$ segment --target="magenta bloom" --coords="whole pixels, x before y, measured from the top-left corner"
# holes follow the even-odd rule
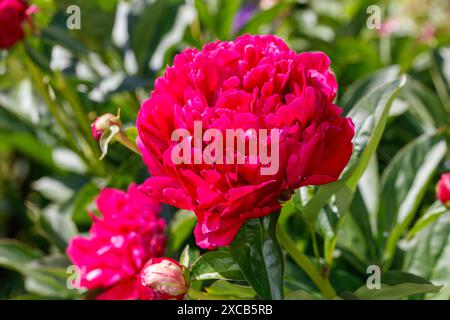
[[[441,203],[445,205],[450,206],[450,173],[446,173],[441,176],[441,177],[436,186],[436,193],[437,197]]]
[[[244,35],[233,41],[209,43],[201,50],[187,49],[175,57],[174,65],[167,68],[163,77],[157,79],[151,97],[142,104],[137,121],[138,143],[151,176],[140,188],[153,198],[178,207],[194,211],[198,219],[195,234],[197,243],[200,247],[209,249],[230,244],[240,227],[246,220],[267,215],[280,208],[280,200],[288,200],[294,189],[304,186],[325,184],[337,180],[350,158],[353,146],[354,127],[351,120],[342,116],[342,109],[333,103],[337,90],[337,82],[330,68],[330,60],[324,53],[318,52],[295,53],[280,39],[271,35]],[[171,157],[172,151],[179,142],[170,140],[174,129],[184,128],[193,134],[194,122],[201,121],[203,130],[218,129],[226,136],[226,129],[241,129],[247,133],[252,129],[280,129],[279,148],[279,170],[272,175],[261,175],[260,169],[268,165],[259,158],[252,165],[248,155],[246,164],[175,164]],[[194,155],[198,150],[193,142],[192,150]]]
[[[106,289],[103,293],[96,297],[100,299],[150,299],[154,298],[152,291],[142,286],[139,278],[139,274],[142,268],[149,259],[163,255],[165,244],[165,221],[159,217],[160,205],[156,202],[149,199],[139,191],[135,184],[129,186],[128,192],[112,189],[103,189],[96,201],[98,210],[101,214],[100,218],[92,213],[93,224],[90,230],[88,238],[77,236],[72,239],[67,250],[68,255],[74,264],[80,268],[81,275],[80,286],[89,289]]]
[[[27,23],[31,23],[29,16],[38,9],[34,6],[29,6],[26,0],[0,0],[0,49],[8,49],[19,41],[25,37],[24,26]]]

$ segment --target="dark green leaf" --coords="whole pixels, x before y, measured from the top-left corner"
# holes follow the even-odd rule
[[[391,271],[381,275],[381,289],[370,289],[365,285],[360,288],[354,293],[358,298],[368,300],[395,300],[400,299],[417,294],[433,292],[438,292],[442,287],[433,285],[432,283],[420,277],[400,271]]]
[[[197,220],[195,216],[192,211],[182,210],[178,210],[175,214],[171,222],[169,229],[169,242],[168,249],[169,253],[174,253],[179,250],[184,243],[191,234],[196,224]]]
[[[209,252],[204,254],[197,259],[192,266],[191,271],[191,278],[194,280],[208,280],[213,279],[236,280],[245,280],[239,267],[230,253],[226,251],[216,251],[214,252]]]
[[[382,177],[381,198],[378,216],[378,237],[381,244],[384,243],[384,234],[389,233],[384,254],[384,259],[387,267],[390,263],[394,255],[397,243],[400,238],[409,226],[416,213],[417,210],[438,165],[446,153],[446,144],[439,135],[425,135],[414,140],[401,150],[396,155],[385,170]]]
[[[420,231],[414,239],[412,245],[406,252],[403,269],[427,279],[438,285],[442,285],[445,287],[438,293],[429,294],[425,297],[436,299],[450,299],[450,270],[449,266],[450,256],[450,211],[447,211],[446,214],[441,215],[438,219]]]
[[[272,213],[271,215],[258,219],[252,219],[247,221],[241,228],[230,247],[231,253],[238,264],[245,278],[262,299],[283,299],[283,279],[284,259],[282,251],[276,236],[276,225],[278,218],[278,214]]]
[[[341,180],[318,188],[316,195],[304,206],[303,215],[306,220],[314,221],[321,210],[333,194],[337,193],[337,200],[338,210],[343,214],[347,211],[352,199],[358,183],[378,145],[380,141],[385,128],[389,113],[389,109],[396,94],[406,81],[403,78],[381,86],[359,101],[351,110],[348,116],[352,118],[356,131],[354,141],[354,149],[352,157],[343,174]]]
[[[129,17],[128,22],[131,46],[135,54],[138,66],[141,73],[148,69],[148,65],[161,40],[168,31],[173,27],[177,13],[178,8],[182,1],[157,0],[150,4],[146,4],[146,1],[134,1],[131,13]]]

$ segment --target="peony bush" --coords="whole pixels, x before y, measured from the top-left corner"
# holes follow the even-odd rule
[[[361,22],[361,12],[345,13],[341,1],[325,0],[326,4],[341,8],[333,17],[311,2],[303,6],[290,1],[217,1],[218,11],[210,1],[95,1],[0,0],[0,249],[0,299],[189,300],[218,299],[450,299],[450,234],[450,169],[449,160],[450,124],[450,80],[448,74],[448,19],[437,18],[432,8],[440,5],[440,12],[449,12],[447,3],[423,5],[419,18],[403,0],[396,6],[381,1],[377,3],[388,16],[377,30]],[[408,12],[408,24],[397,14],[400,6]],[[83,14],[66,10],[69,5],[77,5]],[[366,5],[361,0],[352,0],[354,7]],[[376,272],[380,283],[372,283]]]

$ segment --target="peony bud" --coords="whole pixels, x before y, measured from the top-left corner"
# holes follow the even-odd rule
[[[445,205],[449,207],[450,207],[450,173],[446,173],[441,176],[441,177],[436,186],[436,194],[438,199]]]
[[[111,126],[115,125],[120,127],[121,125],[120,117],[109,113],[106,113],[101,116],[96,118],[96,119],[91,125],[91,129],[92,135],[95,140],[99,141],[106,130],[108,130]]]
[[[141,272],[141,277],[142,285],[151,288],[155,291],[160,294],[178,299],[181,299],[187,291],[187,285],[181,265],[175,260],[168,258],[155,258],[149,260],[143,268]]]

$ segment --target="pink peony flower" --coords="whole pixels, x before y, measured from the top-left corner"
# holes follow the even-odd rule
[[[143,268],[140,276],[142,285],[151,289],[167,299],[171,298],[181,300],[187,292],[187,284],[183,274],[182,266],[175,260],[168,258],[155,258],[149,260]]]
[[[198,219],[195,234],[197,243],[200,247],[209,249],[230,244],[239,229],[246,220],[267,215],[280,208],[280,200],[288,200],[294,189],[304,186],[325,184],[337,180],[350,158],[353,146],[354,127],[351,120],[342,116],[342,110],[333,103],[337,90],[337,82],[330,68],[330,59],[322,52],[309,52],[298,54],[292,50],[280,39],[271,35],[244,35],[233,41],[209,43],[201,50],[187,49],[175,57],[174,66],[168,67],[163,77],[157,79],[151,97],[142,104],[137,121],[138,143],[151,176],[141,187],[142,191],[154,198],[177,207],[194,211]],[[170,140],[174,129],[184,128],[193,133],[194,122],[201,121],[203,130],[214,128],[226,134],[226,129],[243,129],[246,133],[250,129],[279,129],[279,171],[270,175],[260,175],[260,169],[266,165],[258,157],[256,164],[204,164],[174,164],[171,157],[172,151],[179,142]]]
[[[68,255],[74,264],[80,268],[80,287],[90,289],[106,289],[103,293],[99,295],[96,299],[152,299],[156,297],[152,291],[142,286],[139,277],[139,273],[146,262],[151,258],[158,257],[163,254],[165,246],[165,221],[159,217],[160,204],[149,199],[139,191],[137,185],[131,184],[127,192],[111,189],[102,190],[96,201],[101,217],[91,214],[93,221],[88,237],[77,236],[72,239],[67,250]]]
[[[450,173],[446,173],[441,176],[441,177],[436,186],[436,193],[437,197],[441,203],[445,205],[450,207]]]
[[[24,28],[24,23],[31,23],[29,16],[36,11],[36,7],[28,5],[27,1],[21,0],[0,0],[0,49],[5,49],[9,48],[19,41],[23,39],[25,35]]]

